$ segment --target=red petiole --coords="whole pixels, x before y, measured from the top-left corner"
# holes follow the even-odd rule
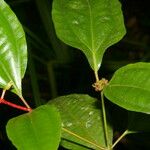
[[[5,100],[5,99],[0,98],[0,104],[5,104],[14,108],[25,111],[29,112],[33,110],[30,108],[24,107],[10,102]]]

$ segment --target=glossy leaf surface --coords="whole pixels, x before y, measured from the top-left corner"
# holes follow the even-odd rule
[[[125,33],[125,29],[123,19],[121,8],[121,6],[118,0],[110,0],[112,1],[104,0],[54,0],[53,5],[53,12],[52,10],[53,19],[57,35],[62,41],[71,46],[79,49],[83,51],[87,58],[93,70],[96,71],[98,70],[101,64],[102,58],[104,53],[107,48],[117,42],[123,37]]]
[[[65,130],[62,130],[62,140],[61,144],[68,149],[75,150],[87,150],[92,148],[97,150],[101,147],[105,147],[105,141],[103,123],[102,115],[101,108],[100,110],[101,104],[97,101],[98,100],[87,95],[77,94],[71,94],[73,95],[63,96],[55,99],[51,101],[50,100],[50,104],[53,104],[59,109],[62,120],[62,126]],[[112,130],[110,126],[108,126],[109,136],[109,143],[111,146],[112,140]],[[82,138],[89,141],[89,142],[80,139]],[[69,132],[65,131],[68,130]]]
[[[48,105],[45,105],[41,106],[31,112],[17,117],[10,120],[7,125],[7,132],[8,136],[12,142],[16,147],[19,150],[57,150],[60,141],[61,123],[60,116],[58,110],[53,106]]]
[[[109,100],[118,105],[128,110],[146,113],[150,113],[150,63],[134,63],[136,64],[131,64],[121,68],[114,74],[108,85],[109,86],[106,86],[104,90],[104,94]]]
[[[27,50],[25,36],[23,29],[17,18],[8,5],[2,0],[0,0],[0,88],[5,88],[10,81],[14,82],[13,83],[13,91],[20,96],[22,95],[21,80],[23,77],[26,69],[27,63]]]

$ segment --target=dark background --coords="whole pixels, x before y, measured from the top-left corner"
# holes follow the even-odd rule
[[[73,93],[87,93],[93,96],[96,96],[91,84],[95,81],[92,70],[91,70],[85,57],[82,52],[66,45],[57,39],[51,18],[51,0],[7,0],[7,1],[21,22],[24,28],[26,34],[28,46],[28,55],[29,57],[28,66],[25,77],[23,80],[23,90],[24,96],[31,106],[33,108],[45,103],[49,100],[58,96]],[[121,41],[109,48],[105,53],[103,60],[102,66],[99,72],[99,76],[110,79],[114,72],[122,66],[139,61],[149,62],[150,58],[150,17],[149,0],[121,0],[127,33]],[[5,131],[5,125],[9,119],[23,113],[24,112],[13,109],[7,106],[1,105],[0,108],[0,150],[15,150],[11,143],[7,138]],[[150,150],[150,133],[141,133],[130,136],[126,136],[116,148],[122,150]],[[124,129],[124,124],[127,119],[127,112],[124,110],[113,105],[109,102],[107,102],[111,109],[112,115],[117,120],[115,124],[115,139],[121,134]],[[18,98],[13,94],[8,92],[6,97],[9,101],[13,101],[14,103],[18,103]]]

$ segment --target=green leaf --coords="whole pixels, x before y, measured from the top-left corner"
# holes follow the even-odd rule
[[[59,109],[62,120],[62,140],[61,144],[68,149],[75,150],[87,150],[92,148],[97,150],[101,147],[106,147],[104,133],[103,122],[102,113],[101,108],[100,110],[101,104],[97,101],[98,100],[87,95],[77,94],[71,94],[73,95],[63,96],[55,99],[49,102],[49,103],[54,105]],[[112,142],[112,130],[110,126],[111,125],[108,125],[109,137],[109,143],[111,146]]]
[[[61,123],[60,116],[58,110],[53,106],[47,105],[43,105],[34,110],[33,111],[17,117],[10,120],[7,125],[7,132],[8,136],[12,142],[16,147],[19,150],[57,150],[60,141]]]
[[[5,88],[11,80],[12,83],[13,81],[13,93],[14,91],[17,95],[22,96],[22,92],[21,81],[25,73],[26,68],[27,64],[27,50],[25,36],[24,32],[21,25],[18,20],[16,16],[12,11],[8,5],[2,0],[0,0],[0,88]]]
[[[104,94],[109,100],[118,105],[128,110],[146,113],[150,113],[150,63],[134,63],[136,64],[131,64],[121,68],[117,71],[116,72],[110,81],[108,85],[104,89]]]
[[[96,71],[98,70],[101,64],[103,55],[106,49],[110,46],[117,42],[123,37],[125,33],[125,29],[123,19],[120,2],[117,0],[110,0],[112,1],[106,0],[54,0],[52,14],[55,27],[57,35],[62,41],[69,45],[79,49],[83,51],[87,58],[93,70]]]

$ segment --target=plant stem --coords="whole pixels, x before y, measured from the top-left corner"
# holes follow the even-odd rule
[[[99,81],[98,72],[96,71],[94,71],[95,76],[96,80],[97,83]]]
[[[120,140],[128,134],[128,130],[125,130],[122,135],[118,138],[112,146],[111,148],[113,149],[120,141]]]
[[[30,108],[25,107],[12,103],[0,98],[0,104],[5,104],[14,108],[25,111],[29,112],[33,110]]]
[[[107,148],[109,149],[109,144],[108,139],[109,141],[108,134],[107,125],[106,112],[105,108],[104,99],[103,92],[101,92],[101,96],[102,110],[103,117],[104,127],[104,131],[105,135],[106,143]]]
[[[29,109],[31,109],[31,108],[26,101],[21,95],[20,97],[25,106]]]
[[[5,104],[10,106],[14,108],[20,109],[21,110],[30,112],[32,109],[31,108],[27,103],[21,95],[21,99],[26,106],[27,107],[20,106],[10,102],[6,101],[4,98],[6,91],[12,86],[11,83],[11,81],[8,85],[8,87],[7,87],[4,89],[3,89],[0,99],[0,104]]]
[[[105,140],[107,149],[110,150],[111,148],[109,146],[109,138],[108,134],[107,125],[106,113],[104,101],[103,91],[98,90],[102,93],[100,93],[101,95],[102,110],[103,119],[104,129]],[[96,71],[94,71],[95,76],[96,80],[96,82],[99,82],[100,81],[98,76],[98,72]]]
[[[71,131],[65,128],[62,128],[63,131],[67,132],[67,133],[72,135],[83,141],[84,141],[92,145],[93,145],[98,148],[102,150],[105,150],[105,148],[98,145],[97,144],[90,141],[80,136],[75,133],[74,133]]]
[[[6,91],[6,90],[3,89],[0,99],[3,99],[5,95]]]
[[[13,82],[11,80],[4,88],[1,95],[1,99],[3,99],[7,90],[9,90],[13,84]]]

